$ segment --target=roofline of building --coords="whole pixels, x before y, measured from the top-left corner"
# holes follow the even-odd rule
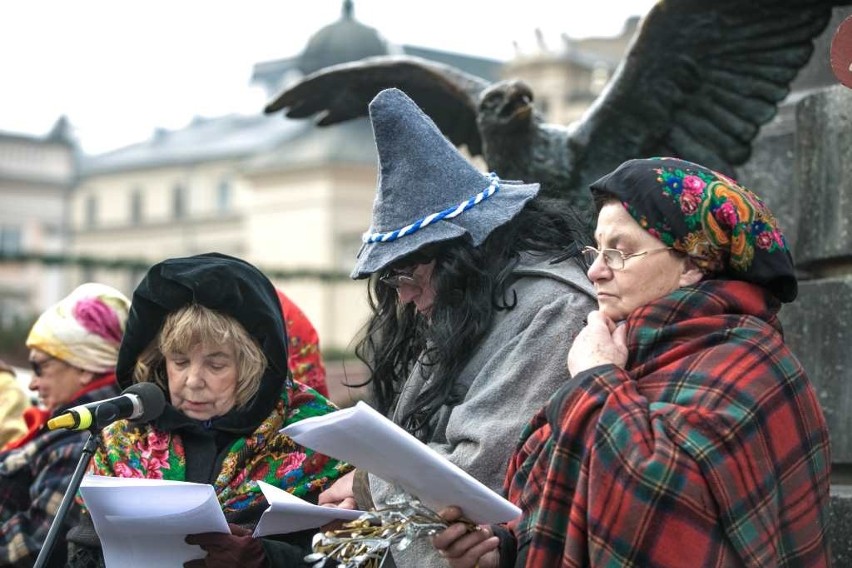
[[[18,175],[8,175],[0,172],[0,183],[4,183],[25,184],[31,186],[45,186],[50,188],[70,190],[75,184],[74,180],[67,180],[61,181],[45,179],[32,176]]]
[[[58,139],[55,137],[51,137],[50,134],[38,135],[34,135],[23,133],[0,130],[0,140],[6,139],[7,140],[20,142],[35,143],[42,145],[52,145],[70,147],[76,146],[72,141],[65,139]]]

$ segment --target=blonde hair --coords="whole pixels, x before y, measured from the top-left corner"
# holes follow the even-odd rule
[[[134,370],[134,381],[139,382],[153,382],[168,392],[168,380],[164,363],[164,353],[187,353],[197,345],[213,346],[227,344],[233,346],[236,355],[238,372],[235,405],[238,409],[250,401],[258,393],[261,378],[268,365],[265,355],[258,344],[238,321],[232,317],[198,304],[190,304],[168,315],[160,331],[151,343],[138,357]]]

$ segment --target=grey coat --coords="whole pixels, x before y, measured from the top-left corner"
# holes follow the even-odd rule
[[[515,309],[497,312],[492,328],[484,338],[457,380],[468,390],[461,403],[453,407],[445,406],[440,409],[435,431],[429,443],[432,448],[495,491],[501,494],[508,461],[528,420],[569,377],[566,360],[571,343],[582,327],[586,315],[596,307],[594,289],[583,272],[572,260],[551,266],[544,257],[527,255],[513,272],[518,278],[511,288],[518,294]],[[446,565],[426,539],[418,539],[404,551],[392,550],[398,567],[437,567]],[[412,404],[425,383],[418,364],[404,385],[393,416],[395,420]],[[371,474],[369,481],[373,502],[379,508],[394,491],[394,487]]]

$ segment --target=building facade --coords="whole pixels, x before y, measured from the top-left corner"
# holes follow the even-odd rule
[[[145,266],[164,258],[214,251],[241,257],[259,266],[303,309],[318,330],[325,352],[350,352],[369,313],[365,283],[348,280],[364,231],[368,228],[375,191],[377,159],[369,120],[361,119],[330,128],[317,128],[309,121],[259,115],[196,119],[186,128],[173,131],[158,130],[150,139],[109,153],[83,158],[70,209],[70,251],[75,257],[138,259],[139,269],[77,268],[73,280],[99,280],[130,293],[141,277]],[[377,31],[356,21],[351,2],[346,0],[340,20],[316,32],[302,52],[295,57],[256,64],[252,82],[264,86],[270,99],[288,82],[325,66],[373,55],[406,53],[441,61],[496,81],[501,62],[409,46],[388,45]]]
[[[79,283],[96,279],[130,294],[148,266],[165,258],[214,251],[246,258],[260,267],[301,306],[318,328],[325,351],[350,352],[368,315],[365,284],[347,279],[359,247],[362,232],[368,227],[375,190],[377,160],[369,122],[362,118],[330,128],[316,128],[311,121],[261,115],[198,118],[182,130],[156,130],[148,140],[95,156],[78,156],[63,118],[46,138],[0,134],[0,254],[7,255],[0,267],[0,326],[19,319],[30,319]],[[270,101],[286,84],[328,65],[377,55],[406,54],[438,61],[491,81],[514,76],[528,81],[537,95],[536,103],[550,122],[567,122],[584,109],[615,66],[631,30],[614,39],[565,41],[564,49],[524,55],[509,63],[415,46],[389,44],[376,30],[355,20],[352,0],[344,0],[340,19],[317,31],[298,55],[255,64],[251,82],[264,88]],[[70,265],[51,265],[41,261],[11,262],[14,254],[70,257]]]
[[[568,124],[580,118],[587,108],[603,90],[622,58],[638,26],[639,18],[628,19],[621,32],[615,37],[575,39],[562,35],[560,46],[552,47],[547,45],[540,32],[537,32],[536,49],[530,52],[517,51],[515,58],[505,64],[501,72],[501,77],[522,79],[533,88],[536,108],[543,114],[548,122],[559,124]]]
[[[62,117],[47,136],[39,137],[0,132],[0,255],[5,259],[0,265],[0,327],[6,328],[17,323],[25,323],[45,307],[59,300],[65,292],[68,284],[65,271],[58,267],[21,260],[28,254],[61,254],[68,248],[68,229],[66,225],[69,214],[71,191],[76,175],[76,147],[71,137],[67,121]]]

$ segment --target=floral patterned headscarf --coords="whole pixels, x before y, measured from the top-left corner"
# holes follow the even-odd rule
[[[760,198],[728,177],[697,164],[674,158],[651,158],[627,161],[612,172],[592,184],[590,188],[596,198],[611,196],[620,201],[640,226],[665,244],[687,255],[708,276],[748,281],[769,289],[781,302],[792,302],[797,294],[797,284],[791,255],[776,219]]]
[[[87,283],[78,287],[62,300],[49,308],[38,318],[28,336],[26,346],[31,349],[37,349],[80,369],[100,374],[114,371],[128,315],[130,302],[121,292],[107,285],[96,283]]]

